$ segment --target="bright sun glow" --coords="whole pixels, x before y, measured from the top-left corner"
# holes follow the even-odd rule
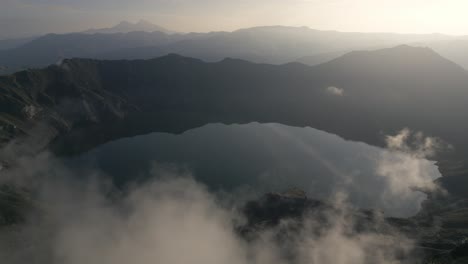
[[[176,0],[172,1],[164,0],[100,0],[96,1],[84,0],[79,1],[39,0],[2,0],[0,4],[0,37],[25,35],[38,33],[75,31],[97,25],[108,26],[124,19],[130,20],[145,19],[160,25],[169,27],[181,32],[230,30],[261,25],[271,25],[306,26],[316,29],[347,31],[372,32],[427,33],[468,34],[468,20],[466,16],[468,2],[464,0],[298,0],[258,0],[254,1],[240,0],[235,1],[229,0]]]

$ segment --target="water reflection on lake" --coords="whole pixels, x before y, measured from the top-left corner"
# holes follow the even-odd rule
[[[97,168],[112,176],[117,182],[122,182],[148,176],[154,163],[163,164],[170,164],[190,170],[196,179],[213,188],[232,190],[246,186],[251,186],[259,192],[284,190],[294,186],[306,191],[309,197],[320,199],[331,199],[338,193],[346,195],[351,203],[358,207],[379,209],[392,216],[409,216],[416,213],[425,195],[410,189],[413,185],[430,182],[440,175],[434,163],[423,159],[418,159],[402,153],[394,153],[362,143],[346,141],[339,137],[316,129],[291,127],[278,124],[264,124],[253,123],[242,125],[211,124],[176,135],[161,133],[156,133],[118,140],[104,145],[73,160],[73,163]]]

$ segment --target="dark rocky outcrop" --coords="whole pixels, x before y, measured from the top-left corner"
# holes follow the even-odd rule
[[[371,233],[375,234],[396,236],[400,235],[413,239],[416,243],[413,250],[405,253],[401,256],[402,260],[414,257],[425,263],[464,263],[467,259],[467,244],[468,234],[460,230],[452,230],[439,222],[447,221],[447,217],[443,215],[429,214],[424,210],[416,216],[407,219],[388,217],[384,217],[382,212],[343,207],[343,204],[331,204],[307,198],[303,192],[297,189],[293,189],[284,193],[268,193],[258,199],[247,202],[241,210],[246,218],[246,223],[238,228],[241,235],[248,240],[254,240],[265,231],[274,230],[276,239],[285,245],[304,231],[304,224],[308,221],[314,221],[312,232],[318,236],[332,227],[334,219],[343,218],[349,229],[345,230],[350,234]],[[459,228],[466,228],[467,223],[465,218],[456,218],[461,221],[465,221]]]

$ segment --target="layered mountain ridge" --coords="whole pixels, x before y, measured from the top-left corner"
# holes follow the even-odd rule
[[[51,34],[36,38],[27,42],[21,42],[13,48],[0,52],[0,75],[32,67],[43,67],[66,58],[81,57],[99,59],[150,59],[171,53],[175,53],[190,57],[195,57],[208,61],[218,61],[226,57],[238,58],[261,63],[279,64],[298,61],[311,65],[316,65],[333,59],[353,50],[374,50],[404,44],[432,47],[445,57],[450,59],[466,68],[467,60],[462,51],[466,45],[463,37],[457,37],[438,34],[421,34],[357,33],[316,30],[304,27],[267,26],[242,29],[230,32],[186,33],[174,34],[167,30],[143,21],[136,23],[124,22],[112,28],[65,34]]]
[[[386,219],[389,223],[412,232],[416,229],[421,232],[424,250],[444,251],[444,247],[465,234],[466,212],[466,195],[462,190],[467,177],[465,163],[457,163],[468,156],[467,122],[468,74],[464,69],[429,49],[406,46],[398,46],[390,49],[349,53],[335,60],[313,67],[297,63],[278,65],[260,64],[229,58],[215,63],[173,54],[149,60],[121,60],[67,59],[43,69],[22,71],[12,75],[0,77],[0,119],[2,144],[8,150],[22,138],[40,140],[40,144],[32,145],[27,141],[29,152],[38,151],[50,147],[59,155],[80,153],[110,140],[152,132],[178,133],[213,122],[228,123],[273,122],[296,126],[309,126],[339,135],[345,138],[384,147],[386,136],[407,128],[441,139],[454,147],[454,151],[441,154],[435,158],[443,175],[436,183],[444,188],[449,194],[431,193],[419,215],[411,219]],[[264,228],[264,216],[268,220],[277,207],[296,210],[293,217],[299,217],[306,211],[300,204],[317,204],[309,200],[299,191],[292,198],[274,194],[250,206],[264,210],[264,215],[252,215],[252,224],[243,230],[247,236],[255,228]],[[464,245],[450,248],[443,257],[466,256]],[[3,162],[10,162],[11,152],[5,151],[0,157]],[[362,219],[366,224],[371,214],[364,213]],[[280,215],[278,219],[291,216],[288,210],[285,216]],[[432,230],[433,223],[437,223],[437,230]],[[430,237],[424,228],[431,229]]]
[[[382,146],[383,133],[392,133],[406,127],[439,137],[461,149],[468,144],[462,135],[468,128],[462,121],[467,110],[465,104],[468,93],[468,74],[460,67],[428,49],[400,46],[395,48],[369,52],[353,52],[333,61],[314,67],[297,64],[276,65],[258,64],[228,58],[215,64],[174,54],[150,60],[118,61],[104,61],[85,59],[64,60],[61,64],[38,70],[23,71],[0,79],[0,86],[4,91],[2,112],[22,122],[27,121],[26,108],[45,109],[56,114],[66,123],[65,127],[82,129],[115,119],[122,121],[122,125],[143,133],[152,131],[151,126],[174,122],[169,127],[182,131],[191,128],[195,124],[202,125],[208,122],[231,122],[238,123],[254,121],[277,122],[300,126],[310,126],[340,135],[346,138]],[[329,86],[342,90],[341,94],[329,93]],[[71,115],[69,107],[63,104],[72,104],[76,108]],[[136,122],[140,117],[154,121]],[[19,131],[22,126],[14,124]]]
[[[81,32],[84,33],[91,34],[102,33],[106,34],[121,33],[127,33],[135,31],[153,32],[157,31],[167,33],[173,33],[172,31],[160,26],[154,24],[148,21],[144,20],[140,20],[134,23],[127,21],[122,21],[113,27],[97,29],[91,29]]]

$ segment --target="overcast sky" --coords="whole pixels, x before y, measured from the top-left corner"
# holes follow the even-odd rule
[[[134,21],[144,19],[173,30],[182,32],[193,31],[199,32],[225,30],[231,31],[240,28],[263,25],[307,26],[311,28],[344,31],[424,33],[468,34],[468,0],[0,0],[0,38],[25,36],[53,32],[57,33],[83,30],[92,27],[108,27],[122,20]]]

